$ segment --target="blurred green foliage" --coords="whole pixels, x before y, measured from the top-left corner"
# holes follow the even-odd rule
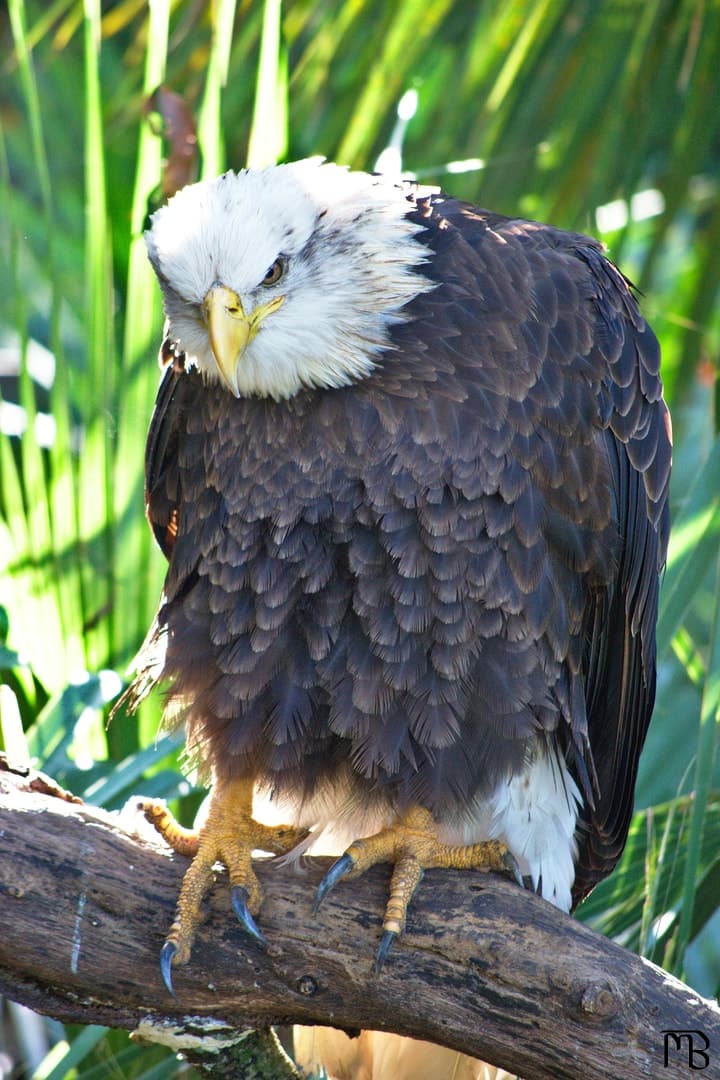
[[[662,340],[664,379],[675,422],[676,459],[672,495],[675,523],[660,612],[658,705],[641,767],[636,814],[626,854],[616,873],[598,888],[579,913],[595,927],[668,966],[709,994],[720,984],[720,787],[716,756],[720,653],[719,623],[720,449],[717,414],[717,362],[720,340],[720,111],[716,99],[720,60],[719,0],[489,0],[480,4],[454,0],[217,0],[212,5],[184,1],[10,0],[0,13],[0,656],[2,738],[10,752],[30,755],[72,789],[103,805],[118,806],[132,788],[197,804],[177,768],[177,743],[166,737],[154,748],[159,701],[106,727],[107,706],[150,623],[165,569],[142,516],[143,449],[158,376],[153,357],[162,331],[159,299],[144,253],[142,226],[161,196],[163,141],[145,102],[160,83],[181,94],[198,123],[198,174],[318,153],[362,169],[401,160],[403,169],[482,205],[602,236],[623,269],[643,289],[643,308]],[[38,1076],[171,1076],[181,1068],[163,1052],[130,1047],[122,1034],[45,1026],[43,1038],[54,1047]],[[8,1045],[22,1046],[21,1021],[4,1016]]]

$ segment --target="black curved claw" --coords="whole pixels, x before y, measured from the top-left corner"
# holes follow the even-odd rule
[[[502,860],[507,872],[520,887],[526,887],[517,861],[514,855],[508,850],[503,856]]]
[[[172,941],[168,940],[164,944],[161,950],[160,957],[160,968],[163,981],[169,993],[174,997],[176,996],[172,984],[172,962],[178,951],[177,945]]]
[[[397,936],[397,932],[385,930],[383,933],[380,944],[377,951],[375,961],[375,973],[379,974],[387,958],[393,944]]]
[[[231,890],[231,903],[234,911],[245,931],[263,948],[267,948],[268,944],[266,939],[258,927],[249,911],[247,904],[249,897],[247,890],[241,886],[233,886]]]
[[[337,860],[331,867],[321,881],[316,890],[313,906],[313,914],[317,914],[320,905],[330,890],[336,885],[339,880],[351,871],[354,865],[354,861],[350,855],[346,853]]]

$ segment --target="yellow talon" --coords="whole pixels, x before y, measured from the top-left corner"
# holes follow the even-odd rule
[[[165,983],[172,993],[170,967],[185,964],[189,959],[201,916],[202,903],[214,880],[214,865],[219,862],[227,868],[230,880],[232,905],[245,929],[261,944],[264,940],[253,919],[262,904],[262,889],[252,866],[252,852],[257,849],[279,854],[287,853],[308,835],[307,830],[291,826],[267,826],[252,819],[253,781],[242,779],[216,782],[211,795],[206,822],[198,831],[182,828],[162,801],[146,799],[139,804],[146,818],[176,852],[193,859],[183,879],[175,917],[161,954],[161,969]]]
[[[489,841],[468,845],[453,846],[441,842],[438,837],[438,827],[430,812],[420,807],[413,807],[394,825],[366,838],[353,842],[320,883],[316,898],[316,907],[341,877],[355,877],[376,863],[389,862],[394,864],[383,924],[383,938],[378,957],[378,968],[386,956],[393,938],[404,931],[408,907],[426,869],[439,868],[491,870],[512,875],[522,884],[514,858],[505,845],[497,841]]]

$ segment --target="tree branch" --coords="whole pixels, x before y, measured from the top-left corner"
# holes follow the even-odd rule
[[[676,979],[586,928],[532,894],[490,874],[429,871],[410,909],[407,935],[397,943],[380,976],[373,967],[389,872],[380,866],[351,884],[340,884],[314,919],[310,899],[328,860],[311,860],[304,873],[258,864],[266,897],[260,920],[271,947],[264,954],[249,942],[232,916],[223,875],[208,902],[209,915],[199,935],[189,965],[174,971],[176,999],[166,993],[158,969],[158,954],[171,920],[186,861],[124,830],[117,816],[69,799],[39,774],[9,767],[0,756],[0,806],[2,927],[0,938],[0,992],[39,1011],[69,1022],[96,1023],[136,1030],[143,1036],[162,1042],[181,1033],[238,1042],[246,1030],[290,1023],[389,1030],[443,1044],[536,1080],[687,1077],[688,1048],[671,1040],[665,1068],[664,1029],[703,1031],[720,1076],[720,1012]]]

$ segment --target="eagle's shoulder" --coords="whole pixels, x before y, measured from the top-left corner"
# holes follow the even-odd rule
[[[603,244],[592,237],[530,220],[498,214],[438,193],[416,198],[408,215],[422,228],[418,238],[432,252],[421,268],[436,287],[420,294],[405,308],[406,320],[394,330],[403,362],[436,385],[436,393],[465,401],[481,427],[485,418],[499,420],[507,415],[512,432],[528,431],[533,419],[561,437],[608,428],[627,449],[633,467],[642,474],[651,518],[656,524],[664,516],[670,465],[669,413],[662,399],[659,342],[640,310],[633,285],[608,258]]]

